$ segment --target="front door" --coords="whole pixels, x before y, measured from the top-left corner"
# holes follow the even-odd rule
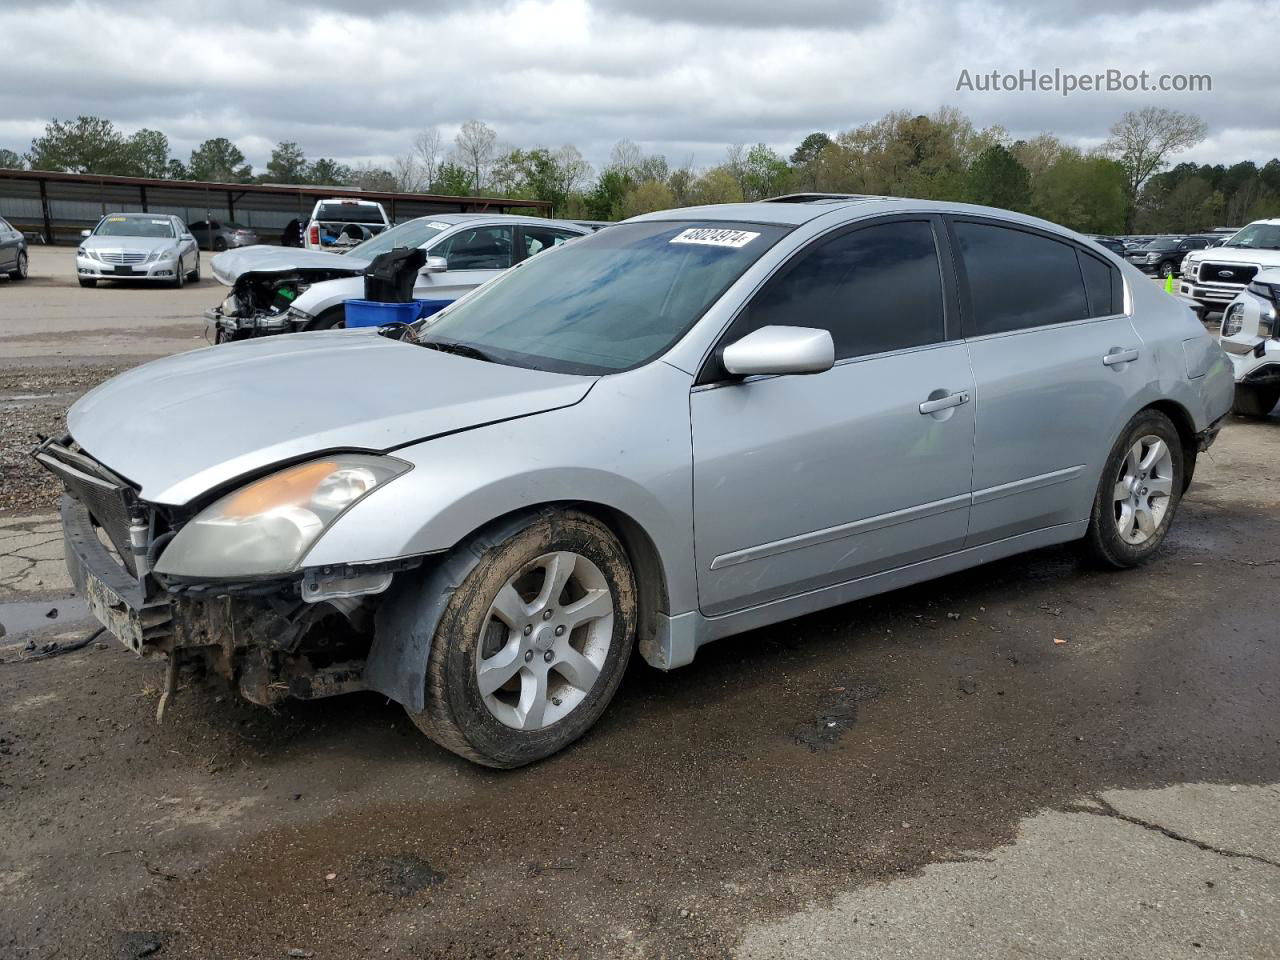
[[[454,300],[512,266],[515,247],[514,228],[510,225],[490,225],[486,226],[466,226],[440,238],[428,248],[428,256],[443,256],[447,262],[447,270],[442,273],[420,273],[415,283],[413,295],[416,299],[433,300]]]
[[[817,375],[750,378],[737,382],[713,371],[702,375],[691,396],[694,469],[695,540],[700,606],[711,617],[959,550],[966,536],[975,424],[972,375],[964,342],[947,338],[950,289],[940,268],[937,239],[941,221],[923,217],[878,221],[815,242],[792,258],[737,318],[722,342],[727,344],[764,325],[785,325],[828,328],[836,345],[836,366]]]

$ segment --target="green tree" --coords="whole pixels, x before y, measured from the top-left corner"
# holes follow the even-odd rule
[[[656,180],[647,180],[630,188],[623,199],[622,214],[624,218],[661,210],[670,209],[676,205],[674,195],[667,185]]]
[[[168,139],[162,132],[144,128],[135,132],[124,142],[124,164],[128,175],[152,178],[165,178],[169,171],[170,151]]]
[[[812,191],[817,190],[819,160],[824,150],[833,143],[831,137],[823,132],[815,132],[806,136],[792,153],[790,160],[796,185],[803,190]]]
[[[250,181],[252,177],[252,169],[239,149],[227,138],[214,138],[203,141],[191,154],[188,167],[191,178],[195,180],[233,183]]]
[[[744,197],[748,200],[757,200],[784,193],[790,170],[785,161],[769,147],[761,142],[749,149],[741,162],[741,184]]]
[[[295,184],[307,182],[308,166],[304,152],[296,142],[283,141],[276,143],[266,167],[265,180],[276,183]]]
[[[1127,213],[1126,181],[1124,169],[1115,161],[1101,156],[1084,156],[1075,148],[1066,148],[1034,183],[1032,194],[1032,213],[1084,233],[1112,234],[1123,232]]]
[[[176,180],[188,180],[192,178],[186,165],[176,158],[170,158],[166,166],[165,178]]]
[[[79,116],[73,121],[60,121],[55,118],[48,123],[42,136],[34,138],[25,159],[31,169],[78,173],[123,174],[127,167],[125,139],[110,120],[91,116]]]
[[[1139,195],[1148,180],[1166,164],[1169,156],[1202,142],[1207,135],[1207,124],[1197,115],[1158,107],[1148,107],[1141,110],[1127,112],[1111,127],[1109,139],[1101,145],[1101,152],[1119,162],[1125,173],[1128,208],[1126,231],[1131,232],[1138,210]]]
[[[622,219],[626,194],[634,185],[621,169],[609,168],[601,173],[593,189],[583,197],[591,220],[615,220]]]
[[[304,178],[305,182],[320,185],[340,185],[348,183],[352,176],[352,169],[330,158],[320,158],[308,165]]]
[[[737,178],[731,170],[724,165],[708,170],[694,181],[691,191],[692,202],[699,204],[716,204],[740,202],[744,199]]]
[[[1030,174],[1007,148],[997,144],[984,150],[969,167],[966,176],[965,198],[970,202],[1023,212],[1029,209],[1031,202]]]
[[[24,164],[23,158],[15,151],[5,148],[0,148],[0,168],[7,169],[24,169]]]
[[[460,165],[447,160],[440,165],[437,174],[437,180],[430,186],[433,192],[449,196],[467,196],[472,194],[472,173]]]

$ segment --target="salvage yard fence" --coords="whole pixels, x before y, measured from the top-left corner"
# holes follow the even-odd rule
[[[112,212],[144,212],[176,215],[189,224],[211,219],[238,223],[255,229],[263,243],[279,243],[286,226],[295,219],[305,222],[317,200],[345,196],[382,202],[393,224],[431,214],[458,212],[509,212],[516,210],[540,216],[551,216],[549,201],[366,191],[345,187],[262,184],[237,184],[5,169],[0,168],[0,215],[31,238],[48,244],[78,242],[80,231],[94,226],[102,216]]]

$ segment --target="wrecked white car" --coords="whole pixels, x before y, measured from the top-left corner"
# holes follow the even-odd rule
[[[405,222],[357,246],[344,255],[313,250],[260,246],[225,252],[212,259],[213,276],[233,291],[220,305],[204,313],[210,341],[219,343],[273,334],[340,328],[345,325],[345,301],[364,297],[363,274],[375,257],[397,248],[422,248],[434,259],[420,272],[413,289],[413,299],[451,302],[512,266],[542,251],[590,233],[590,228],[563,221],[499,214],[443,214]]]

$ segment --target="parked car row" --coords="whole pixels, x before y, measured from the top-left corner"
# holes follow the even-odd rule
[[[458,216],[405,224],[370,242],[424,245],[438,267],[427,282],[473,271],[492,276],[434,316],[414,324],[264,338],[176,355],[126,371],[71,407],[67,435],[42,442],[35,457],[65,484],[62,512],[68,569],[95,614],[134,651],[168,656],[170,692],[184,663],[205,666],[258,704],[371,689],[403,704],[416,724],[445,748],[489,767],[516,767],[556,752],[589,730],[611,701],[635,648],[661,670],[687,665],[706,642],[1049,544],[1077,541],[1097,563],[1124,569],[1147,561],[1164,541],[1196,464],[1232,408],[1231,364],[1189,308],[1089,241],[1043,220],[992,208],[905,199],[824,197],[660,211],[585,236],[556,222]],[[294,304],[326,284],[348,284],[365,257],[352,251],[304,277],[300,258],[261,287]],[[218,255],[216,269],[237,293],[244,276],[271,274],[244,249]],[[252,415],[209,416],[211,397]]]

